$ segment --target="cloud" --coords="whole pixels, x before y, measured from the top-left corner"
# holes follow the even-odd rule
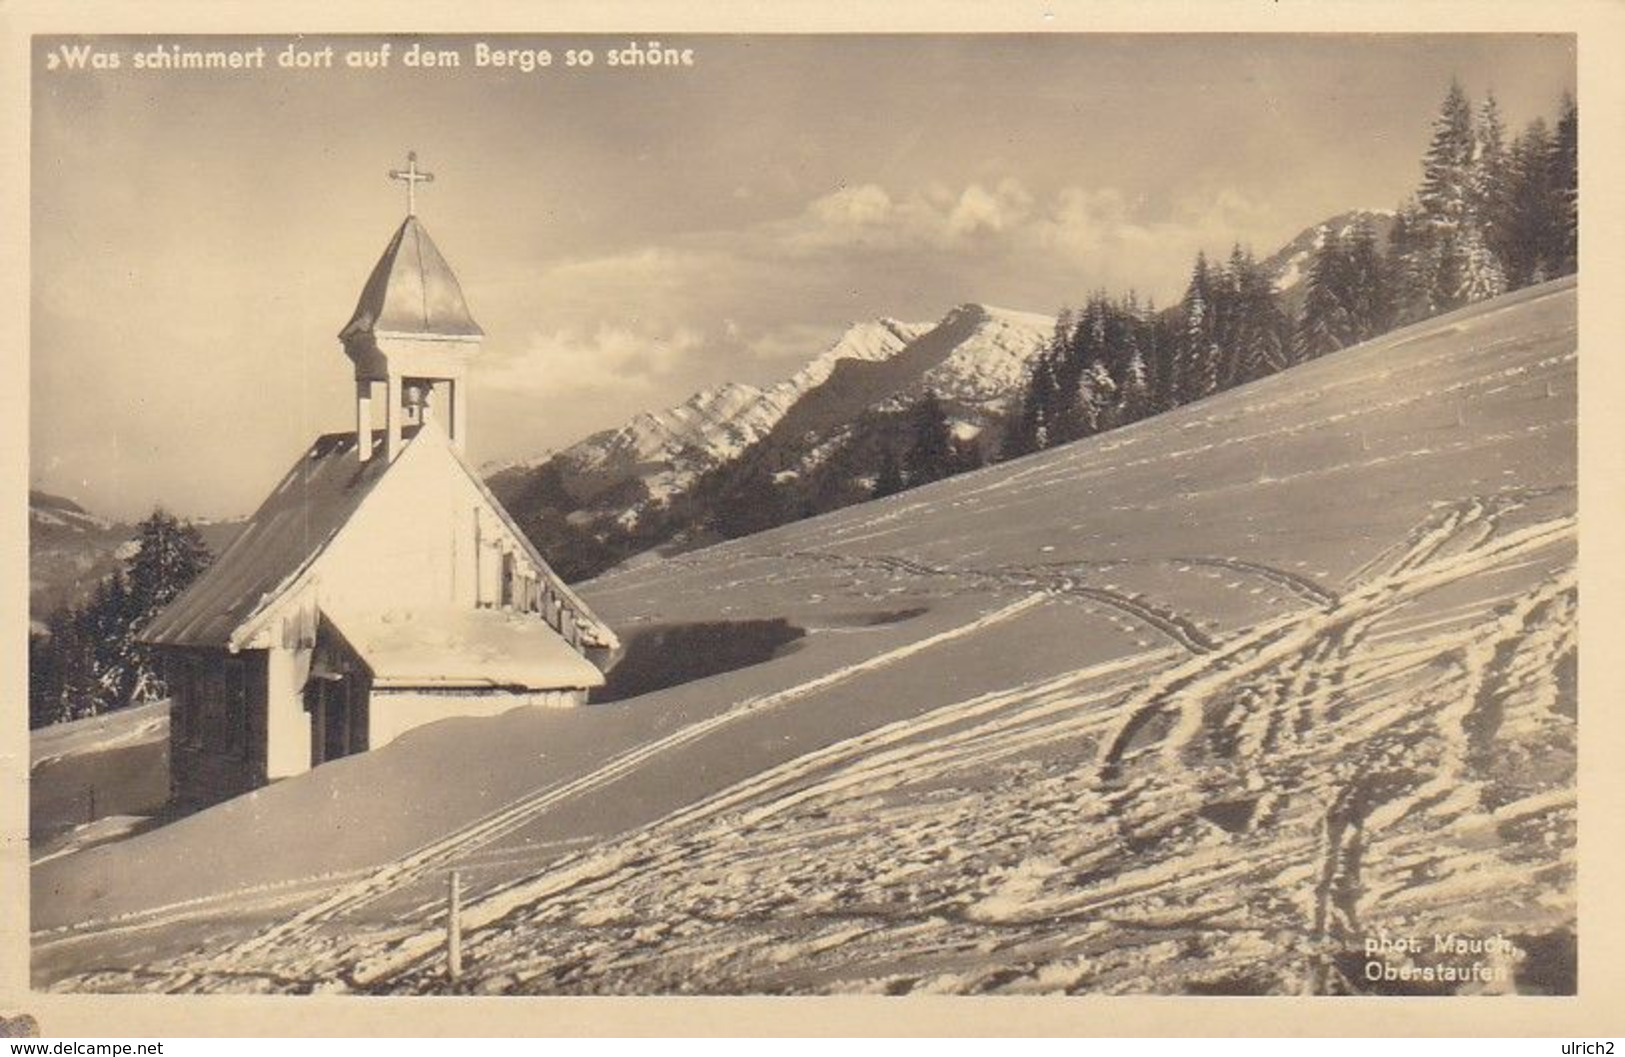
[[[1268,208],[1231,187],[1191,195],[1150,217],[1142,202],[1113,187],[1064,186],[1041,196],[1013,177],[950,188],[937,183],[913,190],[892,190],[874,183],[844,187],[811,201],[798,214],[737,232],[736,247],[757,257],[820,259],[857,270],[864,255],[885,255],[891,267],[956,268],[969,277],[981,272],[1033,273],[1035,291],[1049,291],[1055,284],[1042,273],[1073,275],[1079,287],[1125,281],[1143,286],[1169,285],[1181,277],[1199,247],[1217,254],[1270,218]]]
[[[893,217],[893,205],[890,195],[878,185],[867,184],[849,188],[844,188],[811,202],[806,212],[812,220],[837,230],[871,228],[886,224]]]
[[[1229,188],[1190,196],[1152,215],[1143,202],[1114,187],[1063,186],[1040,195],[1013,176],[964,184],[893,188],[873,182],[846,186],[813,199],[788,216],[721,229],[674,235],[663,242],[596,256],[556,261],[521,281],[525,297],[492,297],[492,302],[518,305],[513,318],[489,321],[492,335],[529,335],[517,348],[491,343],[479,374],[481,386],[520,394],[645,393],[652,402],[680,399],[687,391],[725,379],[762,383],[818,353],[848,322],[890,314],[926,319],[961,300],[977,299],[1045,313],[1075,302],[1094,288],[1176,297],[1198,248],[1220,255],[1266,213],[1257,202]]]
[[[946,219],[948,230],[956,237],[973,236],[980,232],[1001,233],[1016,229],[1027,221],[1033,204],[1033,198],[1019,181],[1008,177],[991,190],[975,183],[965,188]]]
[[[603,390],[649,389],[684,369],[706,344],[703,333],[685,326],[662,332],[605,323],[590,331],[567,328],[534,332],[520,353],[483,365],[477,377],[481,386],[510,392],[549,396]]]
[[[840,333],[839,325],[794,322],[764,330],[745,342],[745,347],[755,359],[768,362],[782,362],[790,365],[792,370],[833,343]]]
[[[772,235],[778,244],[797,253],[814,254],[842,249],[859,248],[895,252],[922,249],[945,251],[967,248],[992,237],[1018,229],[1032,213],[1033,197],[1019,181],[1009,177],[991,186],[973,182],[956,193],[938,185],[897,195],[874,183],[846,187],[811,201],[799,215],[765,225],[762,232]]]

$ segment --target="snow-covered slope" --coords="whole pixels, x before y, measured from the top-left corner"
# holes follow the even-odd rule
[[[162,810],[168,794],[167,767],[168,701],[161,701],[30,731],[29,829],[31,861],[68,853],[124,832]]]
[[[491,993],[1023,993],[1573,992],[1575,984],[1576,343],[1574,283],[1566,280],[1487,302],[1095,438],[583,585],[591,604],[677,683],[592,708],[450,721],[147,834],[43,863],[33,873],[35,983],[67,990],[439,990],[445,872],[463,872],[466,988]],[[806,634],[733,670],[694,669],[683,628],[743,638],[777,620]],[[1367,937],[1423,936],[1425,952],[1365,954]],[[1479,951],[1434,950],[1434,934],[1479,942]]]

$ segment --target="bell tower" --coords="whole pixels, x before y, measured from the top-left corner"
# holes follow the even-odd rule
[[[351,319],[338,336],[354,366],[356,386],[356,427],[359,458],[364,463],[374,456],[373,397],[377,386],[384,388],[384,457],[392,461],[401,450],[403,426],[426,422],[432,417],[442,424],[457,451],[466,449],[468,426],[466,379],[469,362],[485,335],[469,313],[459,282],[416,215],[416,185],[432,181],[433,174],[418,169],[416,154],[411,152],[405,170],[390,170],[389,177],[407,184],[407,214],[369,276]]]

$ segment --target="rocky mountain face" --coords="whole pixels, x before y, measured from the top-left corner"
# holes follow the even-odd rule
[[[588,504],[607,496],[610,509],[628,482],[638,481],[655,501],[667,499],[689,487],[700,473],[736,457],[769,434],[806,395],[824,385],[839,366],[848,363],[881,363],[894,357],[931,327],[883,319],[851,326],[834,344],[813,358],[789,378],[767,388],[732,382],[698,392],[677,406],[660,411],[640,413],[624,426],[594,434],[553,456],[574,494]],[[507,472],[497,479],[511,480],[514,474]],[[519,469],[521,475],[537,468]]]
[[[888,318],[854,324],[791,376],[766,388],[734,382],[698,393],[673,408],[638,415],[622,427],[597,433],[537,464],[502,469],[491,477],[491,487],[567,576],[592,574],[640,550],[668,544],[691,545],[710,540],[709,526],[751,513],[735,506],[758,506],[764,497],[752,485],[767,476],[804,512],[818,512],[866,497],[881,447],[897,442],[907,409],[929,390],[943,400],[957,436],[995,445],[1004,420],[1017,403],[1031,362],[1051,338],[1053,317],[964,303],[933,324],[907,323]]]

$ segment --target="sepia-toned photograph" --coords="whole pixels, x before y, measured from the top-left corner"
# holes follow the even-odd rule
[[[444,996],[1575,996],[1584,990],[1578,888],[1580,86],[1574,33],[159,33],[33,36],[28,116],[27,987],[41,994]]]

